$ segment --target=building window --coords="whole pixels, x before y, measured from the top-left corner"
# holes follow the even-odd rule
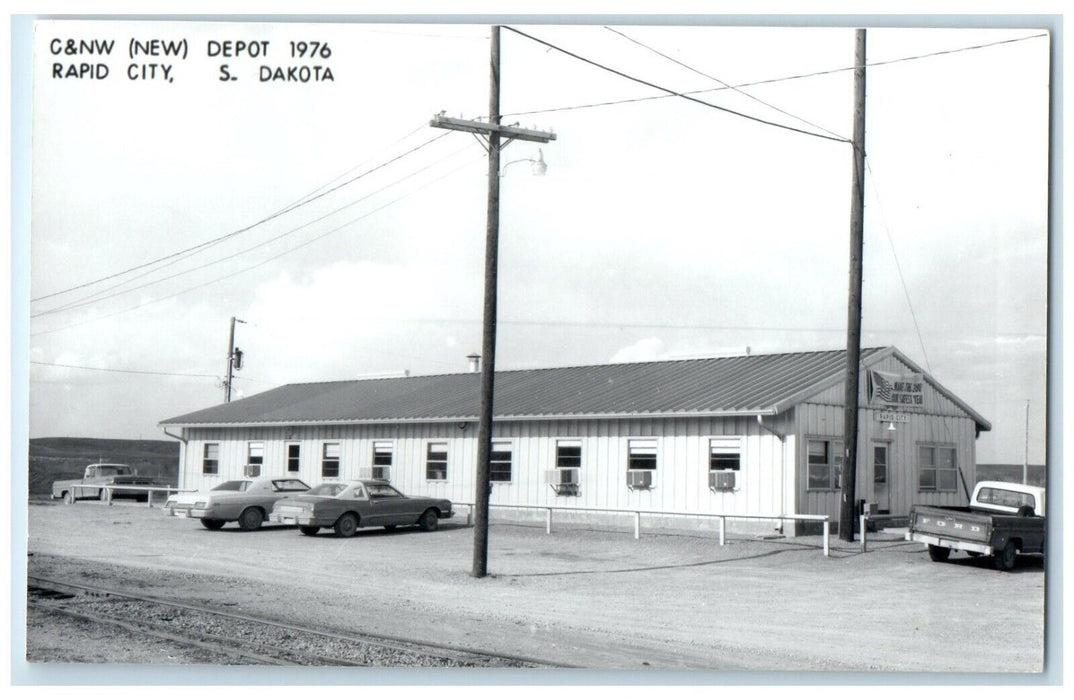
[[[393,443],[389,441],[374,441],[373,446],[373,461],[372,474],[373,478],[380,479],[390,480],[390,476],[393,459]]]
[[[742,459],[741,439],[737,437],[718,437],[709,439],[709,471],[740,471]]]
[[[210,475],[215,475],[219,473],[219,443],[206,443],[203,447],[203,474]]]
[[[286,445],[287,451],[287,472],[300,472],[301,445],[298,443],[290,443]]]
[[[808,443],[807,460],[807,490],[839,490],[841,486],[841,479],[843,460],[843,444],[842,440],[810,439]]]
[[[873,448],[873,475],[874,483],[880,485],[886,485],[888,480],[888,444],[884,443],[874,443]]]
[[[264,443],[260,441],[248,442],[248,449],[246,465],[244,472],[246,476],[256,477],[261,475],[261,470],[264,460]]]
[[[322,464],[322,477],[327,478],[338,478],[340,471],[340,442],[323,443]]]
[[[426,465],[426,479],[432,481],[447,481],[448,454],[448,445],[444,442],[432,442],[427,444]]]
[[[512,464],[513,452],[511,443],[501,442],[502,443],[493,442],[490,454],[490,480],[493,482],[510,482],[512,479]]]
[[[643,439],[628,439],[628,461],[627,466],[628,470],[655,470],[657,467],[657,440],[654,438],[645,438]]]
[[[581,468],[581,455],[582,449],[581,440],[556,440],[556,469],[573,468]]]
[[[932,445],[919,445],[919,491],[926,491],[949,492],[957,490],[957,472],[956,449],[952,447]]]

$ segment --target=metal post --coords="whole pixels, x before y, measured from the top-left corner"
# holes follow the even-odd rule
[[[864,183],[865,91],[866,29],[857,29],[856,34],[855,67],[854,73],[855,103],[853,138],[853,173],[851,211],[846,378],[844,421],[844,457],[839,529],[839,538],[852,543],[856,492],[856,478],[861,328]]]
[[[548,508],[546,511],[546,534],[551,534],[552,530],[552,509]]]
[[[823,542],[824,556],[828,558],[830,551],[829,543],[830,535],[830,524],[828,520],[824,520],[823,525]]]
[[[1024,453],[1023,467],[1022,484],[1028,484],[1028,461],[1029,439],[1029,399],[1026,400],[1025,421],[1025,430]]]
[[[640,539],[640,512],[634,512],[634,539]]]
[[[106,494],[106,501],[109,506],[113,506],[113,493],[112,489],[108,487],[104,487]]]
[[[719,540],[720,546],[725,546],[725,524],[726,518],[723,516],[719,516]]]
[[[859,518],[860,540],[860,552],[865,554],[867,546],[867,516],[863,514]]]

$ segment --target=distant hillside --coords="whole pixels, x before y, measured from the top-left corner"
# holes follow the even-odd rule
[[[1004,464],[978,464],[977,469],[977,480],[1011,481],[1021,483],[1023,468],[1021,464],[1016,465]],[[1046,473],[1044,465],[1028,465],[1027,473],[1029,485],[1046,486]]]
[[[78,478],[83,474],[86,465],[97,462],[108,462],[126,464],[136,468],[139,474],[159,477],[173,485],[177,484],[179,460],[179,445],[178,441],[101,439],[85,438],[38,438],[29,440],[29,491],[31,495],[49,494],[52,482],[59,479]]]

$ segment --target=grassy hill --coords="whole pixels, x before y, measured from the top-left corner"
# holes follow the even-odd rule
[[[29,440],[29,491],[31,495],[41,495],[50,493],[52,482],[59,479],[80,478],[86,465],[97,462],[106,462],[127,464],[137,469],[138,474],[158,477],[173,485],[177,485],[179,458],[179,445],[178,441],[152,440],[132,440],[77,438],[38,438]]]

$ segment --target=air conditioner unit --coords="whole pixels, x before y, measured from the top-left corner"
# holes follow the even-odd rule
[[[546,470],[545,475],[545,480],[557,494],[577,494],[580,482],[580,468],[561,468],[559,469]]]
[[[643,470],[627,470],[627,484],[630,489],[648,489],[652,488],[653,478],[652,470],[647,469]]]
[[[244,468],[244,476],[248,478],[255,478],[261,476],[261,469],[262,465],[258,464],[247,464]]]
[[[709,485],[710,489],[718,491],[730,491],[734,490],[736,482],[736,471],[713,471],[709,473]]]

